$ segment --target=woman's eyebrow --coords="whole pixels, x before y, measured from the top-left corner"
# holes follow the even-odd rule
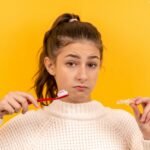
[[[64,57],[66,58],[67,57],[71,57],[79,59],[81,59],[81,57],[77,55],[73,54],[69,54]],[[94,56],[88,56],[88,59],[101,59],[97,56],[93,55]]]
[[[89,56],[88,59],[96,59],[94,58],[99,59],[101,58],[97,56]]]

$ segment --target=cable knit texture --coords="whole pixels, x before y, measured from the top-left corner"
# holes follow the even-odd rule
[[[15,117],[5,124],[0,128],[0,150],[51,150],[150,150],[150,141],[144,140],[141,132],[133,116],[127,112],[122,110],[105,107],[99,102],[94,100],[89,102],[76,104],[72,103],[63,102],[59,100],[55,100],[50,105],[36,111],[35,110],[29,111],[25,114],[21,114]]]

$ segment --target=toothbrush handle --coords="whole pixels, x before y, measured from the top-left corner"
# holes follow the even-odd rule
[[[54,98],[43,98],[37,99],[37,102],[42,102],[54,100],[58,100],[63,98],[69,95],[65,95],[63,96],[62,96]],[[32,104],[29,100],[28,103],[28,104]]]

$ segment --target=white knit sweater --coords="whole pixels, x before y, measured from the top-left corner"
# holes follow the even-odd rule
[[[36,150],[150,150],[150,141],[143,140],[142,134],[134,118],[129,113],[122,110],[116,110],[105,107],[99,102],[94,100],[89,102],[77,104],[69,103],[56,100],[48,106],[41,109],[37,111],[30,111],[23,115],[21,114],[15,117],[5,124],[0,128],[0,150],[29,150],[33,149]]]

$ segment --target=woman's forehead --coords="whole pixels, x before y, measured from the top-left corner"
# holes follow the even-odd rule
[[[70,57],[77,58],[79,59],[83,57],[92,58],[98,58],[100,57],[100,53],[99,49],[95,46],[96,45],[90,42],[78,42],[76,43],[72,43],[60,49],[60,51],[59,55],[65,58]]]

